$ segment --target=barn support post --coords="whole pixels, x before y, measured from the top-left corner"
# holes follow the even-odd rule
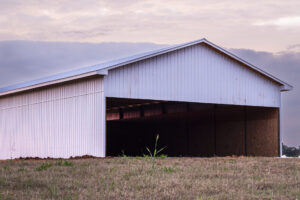
[[[247,106],[244,106],[244,155],[247,156]]]
[[[104,119],[103,126],[104,126],[103,129],[103,138],[104,136],[103,141],[104,141],[103,144],[103,153],[104,151],[103,155],[104,153],[103,157],[106,157],[107,155],[107,127],[106,112],[107,112],[106,107],[107,103],[107,99],[104,95],[103,112],[102,110],[103,116],[103,121]]]
[[[189,115],[185,121],[186,125],[186,131],[187,141],[186,146],[187,144],[186,150],[186,154],[189,155],[190,153],[190,137],[189,133],[190,135],[189,124]],[[188,102],[186,105],[186,112],[189,112],[190,110],[190,105]]]
[[[282,133],[281,129],[282,131],[281,120],[281,116],[282,116],[281,112],[281,108],[278,108],[279,112],[278,110],[278,141],[279,145],[278,143],[279,147],[278,146],[279,153],[279,157],[283,156],[282,155],[282,134],[280,133]]]
[[[216,104],[214,104],[213,109],[213,123],[214,129],[213,127],[214,133],[214,154],[216,157],[217,153],[217,139],[216,124]]]

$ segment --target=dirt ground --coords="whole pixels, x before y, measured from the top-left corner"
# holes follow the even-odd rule
[[[300,159],[242,157],[234,158],[230,157],[222,158],[158,158],[153,166],[151,158],[135,157],[117,157],[119,158],[58,160],[18,160],[0,161],[0,199],[199,199],[294,199],[300,199]]]

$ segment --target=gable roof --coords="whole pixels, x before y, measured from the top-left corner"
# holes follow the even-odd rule
[[[185,48],[191,46],[199,44],[205,44],[211,47],[215,50],[224,54],[234,60],[242,64],[252,70],[273,81],[281,86],[281,91],[287,91],[292,90],[292,86],[251,64],[235,55],[224,49],[203,38],[204,39],[197,40],[190,42],[182,44],[176,45],[161,49],[143,53],[128,57],[107,62],[83,68],[76,70],[47,77],[19,84],[17,84],[2,88],[0,88],[0,96],[2,96],[14,93],[31,89],[59,83],[77,79],[90,76],[97,75],[108,75],[109,70],[129,64],[133,63],[153,57],[167,53]]]

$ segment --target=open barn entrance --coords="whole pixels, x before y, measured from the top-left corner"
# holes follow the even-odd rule
[[[140,156],[147,153],[146,146],[153,150],[156,134],[160,136],[158,147],[167,147],[162,153],[171,156],[198,156],[202,157],[219,156],[245,155],[266,156],[279,156],[279,113],[277,108],[252,107],[195,103],[175,102],[131,99],[107,98],[107,110],[106,114],[107,122],[107,156],[118,156],[124,154],[130,156]]]

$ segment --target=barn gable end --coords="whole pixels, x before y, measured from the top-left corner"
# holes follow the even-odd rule
[[[198,44],[181,49],[120,67],[109,70],[109,75],[104,78],[105,90],[105,96],[110,97],[164,100],[224,104],[275,107],[280,107],[280,85],[256,72],[246,67],[242,64],[206,45],[202,44]]]

